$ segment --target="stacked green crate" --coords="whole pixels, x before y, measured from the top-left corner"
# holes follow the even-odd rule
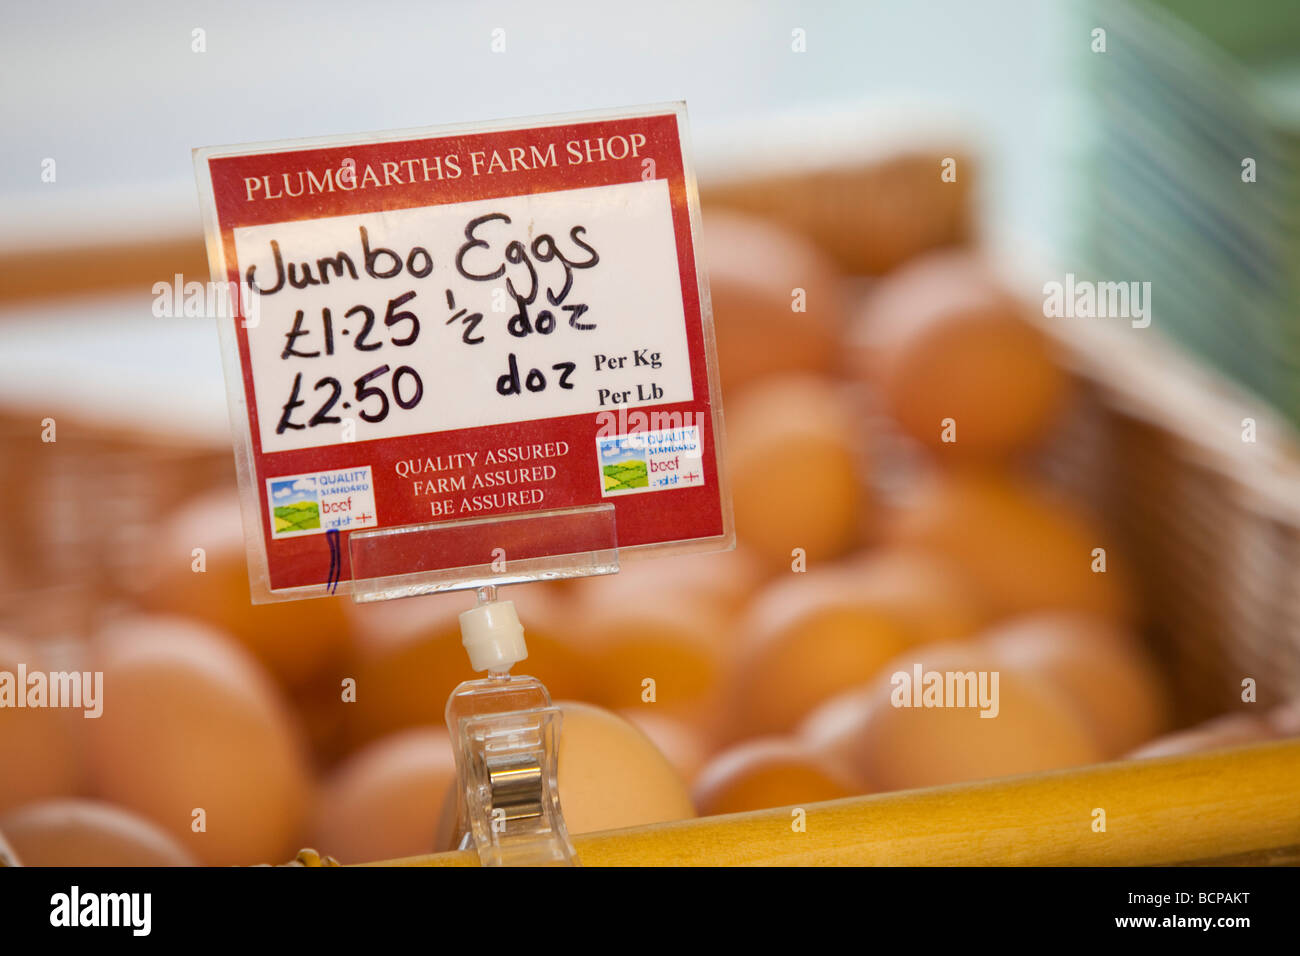
[[[1151,281],[1154,324],[1300,423],[1300,189],[1295,173],[1300,167],[1300,2],[1221,3],[1216,0],[1092,0],[1084,35],[1099,27],[1105,30],[1105,53],[1090,51],[1082,63],[1090,108],[1086,184],[1080,209],[1085,271],[1098,281]],[[1246,161],[1253,161],[1253,183],[1244,180]]]

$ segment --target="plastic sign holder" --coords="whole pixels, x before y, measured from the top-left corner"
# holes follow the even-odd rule
[[[353,600],[361,603],[447,591],[617,573],[619,564],[615,511],[612,503],[488,518],[405,526],[353,533],[349,542],[354,573]],[[470,563],[448,569],[440,556],[449,553],[465,555]]]
[[[577,861],[560,808],[558,788],[558,744],[562,715],[552,704],[548,691],[535,677],[509,675],[510,667],[526,655],[523,631],[511,602],[497,601],[494,587],[479,589],[477,606],[461,615],[463,640],[475,670],[488,670],[489,678],[464,682],[453,691],[446,706],[446,722],[452,737],[460,785],[457,803],[457,823],[461,849],[476,847],[483,865],[576,865]]]
[[[485,863],[574,861],[557,798],[555,757],[560,718],[541,682],[509,673],[527,652],[512,603],[495,598],[500,585],[618,572],[621,557],[728,549],[734,545],[708,284],[697,262],[698,194],[686,147],[685,105],[677,103],[632,109],[195,150],[195,162],[212,275],[238,309],[218,322],[233,431],[252,598],[255,603],[351,593],[358,604],[453,590],[477,589],[480,603],[461,618],[473,669],[488,675],[457,688],[446,709],[461,778],[459,822]]]

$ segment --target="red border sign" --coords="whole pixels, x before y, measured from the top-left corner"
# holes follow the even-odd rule
[[[240,307],[222,329],[255,601],[316,596],[352,579],[347,540],[352,532],[613,502],[619,549],[654,547],[715,550],[731,546],[731,514],[719,456],[720,416],[707,288],[695,258],[696,195],[683,144],[684,106],[671,106],[596,115],[195,151],[214,278],[238,289]],[[543,197],[551,213],[560,216],[572,196],[579,218],[599,198],[603,225],[538,236],[531,222],[512,253],[488,249],[493,227],[525,224],[494,209],[529,209]],[[677,383],[665,392],[651,374],[629,379],[633,365],[650,366],[626,338],[638,322],[683,342],[678,367],[659,370]],[[536,343],[566,341],[573,359],[545,369],[552,399],[529,394],[546,376],[529,377],[528,342],[516,338],[520,312]],[[618,223],[619,211],[645,201],[649,217],[666,184],[662,231]],[[621,238],[676,266],[656,280],[641,258],[609,248]],[[353,383],[350,372],[314,379],[338,362],[383,362]],[[319,258],[301,254],[296,276],[290,238],[320,236]],[[674,308],[651,310],[647,294],[668,286]],[[593,282],[598,274],[603,305],[574,305]],[[436,558],[436,567],[457,568],[476,556],[449,552]],[[394,267],[403,275],[379,297],[377,279]],[[480,365],[473,389],[446,384]],[[391,237],[419,233],[424,256]],[[408,571],[396,551],[388,575]],[[656,283],[637,295],[636,281]]]

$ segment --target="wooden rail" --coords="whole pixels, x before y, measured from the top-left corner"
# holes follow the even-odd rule
[[[575,836],[574,842],[582,864],[590,866],[767,865],[1144,865],[1210,862],[1284,862],[1295,859],[1292,849],[1300,844],[1300,739],[1201,754],[1117,763],[947,787],[867,796],[807,805],[804,832],[796,832],[791,807]],[[430,866],[476,866],[476,854],[455,851],[369,865]],[[1094,810],[1105,810],[1105,832],[1094,831]]]

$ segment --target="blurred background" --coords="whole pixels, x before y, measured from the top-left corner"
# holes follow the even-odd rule
[[[567,703],[560,791],[574,833],[1236,744],[1300,733],[1300,287],[1300,8],[1289,2],[998,2],[948,3],[665,3],[634,11],[593,3],[316,3],[309,6],[53,3],[5,11],[0,110],[0,452],[0,671],[103,671],[104,712],[0,708],[0,855],[30,863],[280,863],[308,844],[347,863],[399,857],[446,846],[441,819],[455,771],[442,716],[448,692],[471,675],[456,629],[463,594],[357,607],[345,598],[251,606],[214,318],[155,315],[156,282],[208,280],[190,153],[192,147],[687,100],[703,210],[702,257],[712,288],[739,545],[733,553],[630,563],[614,578],[511,589],[529,638],[528,670]],[[1000,714],[890,706],[890,674],[923,669],[1000,673]],[[1044,284],[1067,280],[1151,283],[1147,328],[1122,317],[1044,316]],[[806,291],[807,312],[791,312],[793,289]]]

